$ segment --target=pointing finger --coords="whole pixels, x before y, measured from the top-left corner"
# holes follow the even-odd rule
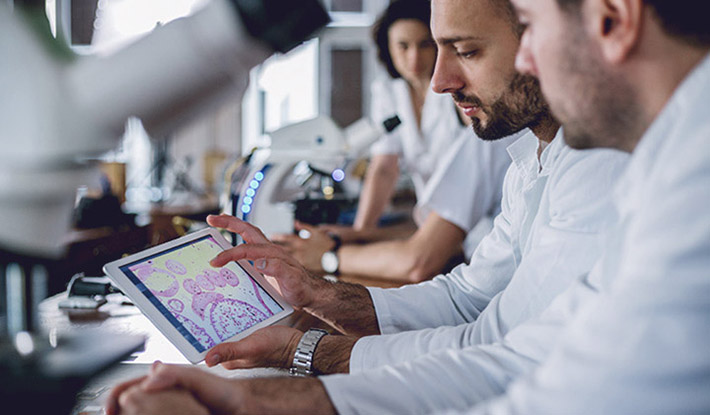
[[[288,256],[281,247],[271,244],[242,244],[224,251],[219,254],[209,262],[212,267],[221,267],[231,261],[247,260],[256,261],[262,259],[271,259],[291,263],[295,261]]]
[[[237,233],[248,243],[266,243],[270,242],[260,229],[248,223],[230,215],[223,214],[221,215],[209,215],[207,218],[207,223],[211,226],[224,229]]]

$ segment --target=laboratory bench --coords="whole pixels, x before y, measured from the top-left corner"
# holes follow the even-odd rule
[[[122,294],[110,294],[106,296],[107,302],[96,309],[90,310],[60,308],[59,303],[67,297],[67,292],[62,292],[46,299],[40,305],[38,315],[39,319],[40,333],[50,339],[56,339],[68,334],[80,332],[93,333],[105,337],[101,340],[136,337],[144,339],[143,346],[95,376],[75,395],[73,407],[69,413],[73,415],[96,415],[103,414],[103,404],[111,387],[123,381],[147,374],[153,361],[160,360],[165,363],[182,364],[190,364],[156,327]],[[288,371],[283,369],[265,368],[234,370],[227,370],[219,366],[209,368],[203,363],[197,366],[211,373],[226,377],[288,376]],[[333,329],[320,320],[302,311],[295,311],[291,315],[276,323],[296,328],[302,331],[312,328],[323,328],[333,333]],[[398,283],[345,275],[338,278],[348,282],[387,288],[399,286]]]

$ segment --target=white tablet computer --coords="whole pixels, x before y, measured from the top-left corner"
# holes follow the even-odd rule
[[[257,329],[270,325],[292,313],[293,309],[248,261],[233,261],[221,268],[212,268],[208,262],[222,251],[232,247],[217,229],[209,228],[176,239],[105,265],[104,271],[150,320],[177,348],[192,363],[200,362],[211,347],[226,341],[234,341],[247,336]]]

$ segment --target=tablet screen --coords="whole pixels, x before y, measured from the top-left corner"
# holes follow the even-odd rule
[[[203,237],[120,267],[131,281],[197,351],[202,352],[282,311],[282,307],[236,262],[231,262],[219,269],[210,267],[209,261],[224,250],[210,235]]]

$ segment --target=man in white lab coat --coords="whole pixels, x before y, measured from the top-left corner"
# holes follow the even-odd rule
[[[710,27],[696,0],[513,0],[523,24],[527,25],[517,63],[519,70],[538,76],[551,107],[566,127],[566,140],[576,148],[612,147],[633,153],[627,170],[614,191],[620,223],[608,238],[606,253],[590,275],[575,286],[566,301],[557,303],[536,323],[540,328],[554,324],[566,326],[552,352],[532,374],[509,385],[504,396],[473,409],[471,413],[662,414],[710,413],[710,168],[710,119],[707,107],[710,88]]]
[[[268,242],[257,230],[227,217],[210,218],[211,224],[240,232],[251,245],[241,246],[215,259],[217,267],[230,259],[249,257],[266,273],[278,278],[281,291],[291,302],[348,333],[403,332],[397,335],[367,337],[325,336],[316,350],[313,369],[320,373],[350,371],[359,373],[305,380],[271,379],[226,381],[199,373],[159,365],[146,384],[135,381],[115,389],[112,411],[119,395],[122,408],[138,411],[155,401],[144,390],[177,385],[191,390],[199,402],[211,409],[305,412],[425,412],[471,406],[503,392],[510,381],[530,371],[549,348],[551,340],[544,331],[520,336],[511,343],[500,345],[516,327],[535,317],[580,274],[588,271],[599,255],[600,234],[614,221],[607,205],[607,192],[624,166],[625,157],[614,151],[575,152],[564,145],[555,122],[547,116],[526,117],[524,98],[540,99],[531,83],[514,73],[512,66],[519,39],[506,1],[451,1],[435,0],[432,26],[440,49],[433,85],[438,92],[450,93],[472,119],[480,136],[515,132],[505,128],[509,123],[532,127],[533,133],[522,138],[509,149],[514,162],[505,183],[503,208],[492,233],[482,243],[469,265],[428,283],[388,292],[343,284],[330,284],[307,276],[296,262]],[[208,364],[224,362],[230,367],[257,365],[288,365],[301,335],[283,327],[266,329],[238,344],[215,348],[208,356]]]

